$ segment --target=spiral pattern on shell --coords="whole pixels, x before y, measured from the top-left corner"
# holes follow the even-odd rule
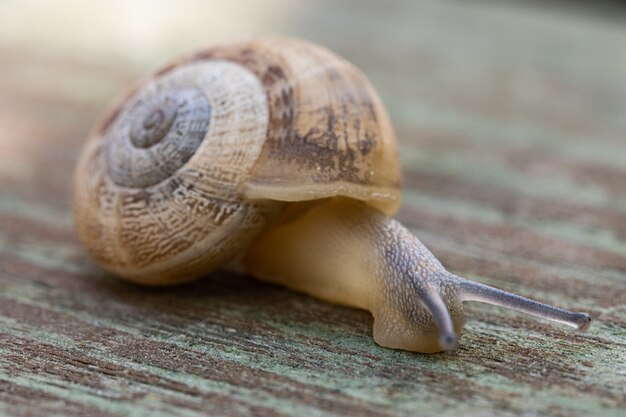
[[[223,263],[237,250],[239,236],[230,235],[224,225],[235,223],[243,230],[259,227],[264,221],[258,204],[244,204],[237,190],[260,154],[267,128],[267,107],[264,90],[256,77],[242,66],[221,59],[185,64],[149,81],[123,103],[117,117],[112,120],[102,134],[90,142],[79,167],[75,209],[78,224],[83,240],[92,243],[91,253],[102,263],[115,272],[138,280],[170,275],[193,278],[199,270]]]
[[[192,279],[223,264],[244,250],[265,223],[270,213],[279,210],[286,201],[303,201],[344,195],[364,200],[390,214],[399,206],[400,175],[394,136],[389,120],[372,87],[362,74],[346,61],[324,49],[301,41],[278,38],[262,38],[255,40],[219,45],[172,62],[149,77],[119,103],[92,134],[81,155],[75,178],[74,209],[78,233],[90,252],[104,268],[133,280],[154,284],[165,284]]]
[[[154,185],[168,178],[189,161],[196,151],[207,133],[211,116],[211,104],[202,89],[192,86],[179,86],[174,82],[185,74],[178,72],[164,78],[142,90],[109,130],[106,139],[109,143],[107,151],[108,166],[113,181],[119,185],[130,187],[146,187]]]

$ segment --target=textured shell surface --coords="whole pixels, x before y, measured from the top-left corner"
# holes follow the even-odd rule
[[[266,135],[268,112],[264,91],[258,79],[249,71],[239,65],[218,59],[185,64],[149,81],[123,103],[117,115],[104,130],[97,132],[89,141],[79,163],[75,193],[75,215],[79,233],[93,255],[108,269],[121,275],[138,280],[190,279],[206,268],[210,269],[228,260],[238,248],[242,237],[229,233],[228,227],[231,223],[241,230],[255,229],[263,223],[262,211],[259,205],[242,201],[239,189],[260,154]]]
[[[304,201],[336,196],[346,196],[363,200],[389,214],[396,211],[400,203],[400,174],[394,135],[387,115],[368,80],[349,63],[324,49],[305,42],[282,38],[262,38],[215,46],[173,61],[145,79],[117,104],[90,136],[81,155],[75,177],[74,208],[78,232],[89,251],[104,268],[135,281],[161,285],[193,279],[223,264],[242,251],[265,225],[268,217],[286,201]]]

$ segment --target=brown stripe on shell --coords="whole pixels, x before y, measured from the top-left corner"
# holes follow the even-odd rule
[[[399,207],[401,178],[394,133],[385,110],[369,82],[358,70],[346,61],[325,49],[305,42],[281,38],[262,38],[253,40],[217,46],[194,54],[168,66],[160,74],[170,71],[182,62],[211,59],[225,59],[241,64],[258,76],[265,89],[269,106],[269,123],[267,140],[247,186],[261,190],[250,194],[257,198],[265,196],[281,200],[296,201],[342,195],[368,200],[379,198],[382,202],[380,208],[391,214]]]

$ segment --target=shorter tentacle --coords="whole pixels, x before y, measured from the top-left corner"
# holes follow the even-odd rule
[[[458,340],[454,329],[453,322],[447,307],[438,290],[431,285],[426,284],[426,285],[418,289],[421,301],[430,312],[434,320],[439,331],[439,344],[442,350],[447,351],[453,351],[457,346]]]
[[[527,298],[459,277],[454,276],[455,280],[458,282],[459,294],[463,301],[476,301],[504,307],[542,318],[565,324],[576,328],[579,330],[585,330],[590,326],[591,320],[590,316],[586,313],[574,312],[538,302]]]

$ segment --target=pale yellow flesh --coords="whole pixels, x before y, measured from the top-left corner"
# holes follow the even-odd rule
[[[252,246],[246,258],[246,263],[254,275],[263,279],[340,304],[362,308],[369,308],[375,296],[375,283],[371,271],[379,268],[374,257],[369,255],[372,250],[370,241],[362,239],[357,229],[347,230],[341,219],[333,214],[327,202],[313,207],[291,206],[286,216],[294,218],[265,232]],[[296,213],[302,209],[307,213]]]
[[[259,278],[291,288],[331,302],[370,310],[374,316],[374,339],[381,346],[429,353],[441,351],[438,340],[439,332],[429,311],[423,306],[408,277],[402,269],[406,264],[411,271],[422,271],[424,278],[445,270],[423,245],[396,221],[386,217],[374,209],[361,202],[345,199],[329,199],[317,204],[291,205],[285,217],[254,242],[244,261],[252,274]],[[463,320],[461,303],[456,301],[454,294],[442,291],[454,322],[455,332],[460,335]],[[389,247],[397,247],[398,259],[390,252]]]

